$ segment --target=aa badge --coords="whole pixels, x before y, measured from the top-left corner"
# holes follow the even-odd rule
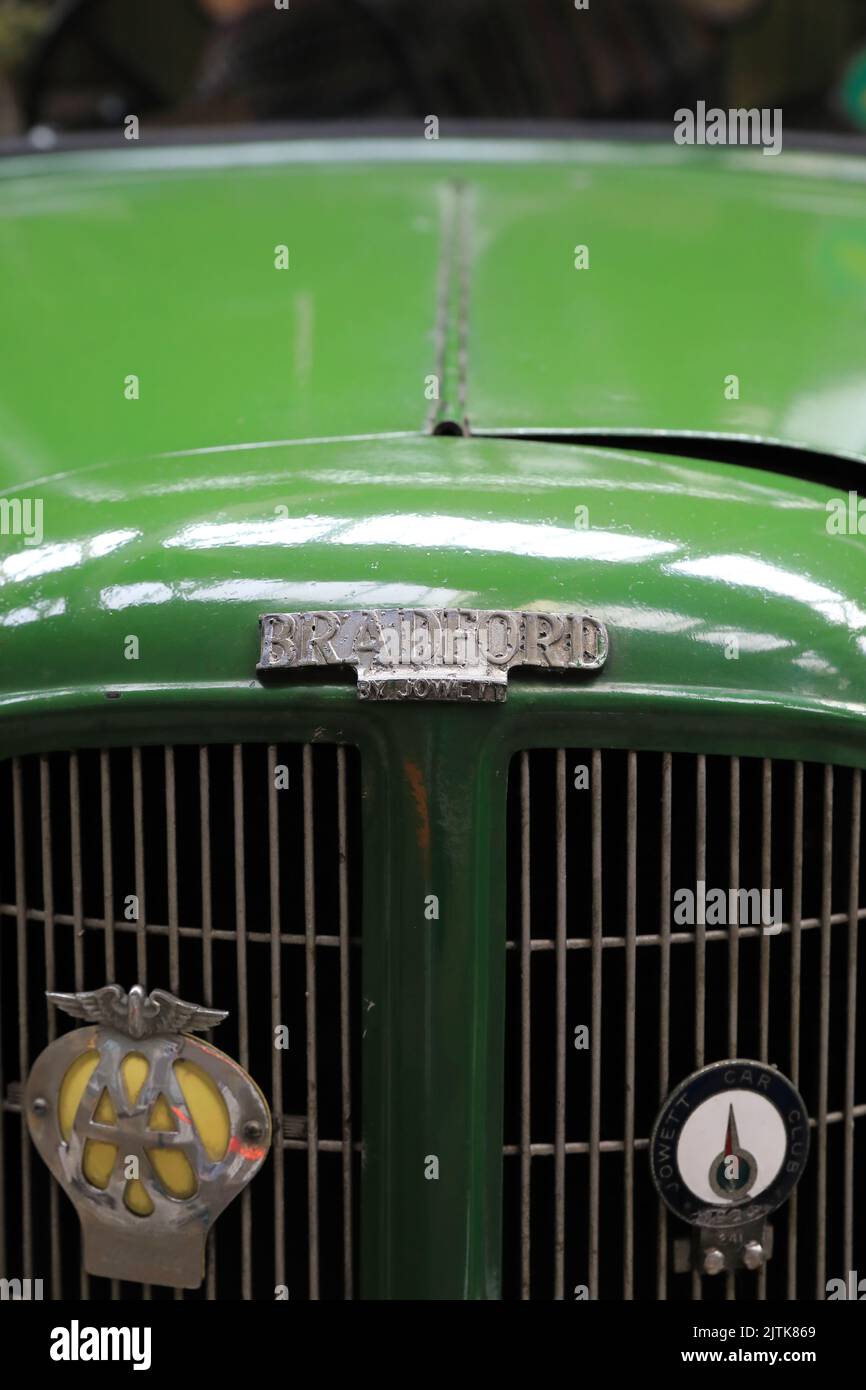
[[[186,1288],[198,1288],[203,1278],[205,1242],[211,1224],[260,1169],[270,1145],[271,1125],[267,1103],[255,1083],[237,1063],[191,1032],[214,1028],[227,1014],[191,1004],[157,988],[148,995],[137,984],[127,994],[114,983],[87,993],[46,995],[53,1004],[88,1024],[53,1041],[35,1061],[26,1086],[25,1107],[31,1138],[42,1157],[75,1206],[82,1226],[84,1268],[93,1275]]]

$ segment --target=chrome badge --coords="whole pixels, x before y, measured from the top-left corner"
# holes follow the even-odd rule
[[[751,1060],[735,1059],[708,1065],[683,1081],[666,1100],[653,1128],[649,1149],[651,1174],[656,1187],[669,1209],[701,1233],[692,1250],[692,1265],[710,1273],[741,1268],[759,1268],[769,1253],[769,1234],[764,1225],[766,1218],[790,1196],[805,1167],[809,1150],[809,1122],[803,1101],[793,1084],[773,1067]]]
[[[457,609],[378,609],[346,612],[324,611],[266,614],[261,617],[261,651],[257,671],[262,674],[288,669],[332,665],[356,667],[360,699],[501,702],[506,698],[508,670],[518,665],[553,670],[600,670],[609,652],[605,625],[588,615],[564,612]]]
[[[186,1288],[197,1288],[203,1279],[205,1242],[211,1224],[260,1169],[270,1145],[271,1123],[267,1103],[255,1083],[235,1061],[191,1033],[222,1023],[227,1013],[188,1003],[159,988],[148,994],[137,984],[126,993],[116,983],[90,992],[46,995],[50,1002],[89,1026],[70,1031],[49,1045],[34,1062],[26,1087],[25,1103],[29,1132],[38,1151],[77,1209],[82,1228],[84,1268],[93,1275]]]

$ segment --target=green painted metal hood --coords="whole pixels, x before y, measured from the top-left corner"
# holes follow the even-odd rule
[[[426,141],[419,138],[123,150],[11,159],[0,165],[0,280],[5,352],[0,384],[0,487],[72,466],[200,447],[273,440],[421,431],[431,418],[426,379],[463,349],[465,405],[473,430],[654,431],[758,437],[866,458],[866,386],[863,351],[866,304],[866,163],[853,158],[588,142]],[[468,310],[448,344],[448,285],[465,272]],[[122,384],[129,373],[140,377],[140,399],[126,401]],[[289,270],[274,269],[275,246],[289,248]],[[453,246],[447,235],[455,199],[462,205]],[[589,269],[573,268],[577,245],[589,247]],[[725,397],[729,376],[739,377],[739,400]]]
[[[397,606],[540,608],[582,605],[611,626],[612,650],[606,669],[590,679],[595,692],[621,688],[782,695],[862,713],[866,674],[866,538],[827,534],[825,504],[829,489],[740,467],[514,440],[426,438],[286,446],[82,470],[43,486],[46,534],[41,545],[18,546],[0,562],[3,699],[15,706],[30,691],[220,685],[256,688],[265,700],[281,699],[281,689],[262,691],[255,679],[259,613],[286,609]],[[140,641],[139,661],[124,658],[124,637],[132,632]],[[586,508],[590,527],[575,526],[577,508]]]
[[[652,433],[743,438],[801,446],[829,453],[866,458],[866,371],[863,347],[866,306],[866,163],[784,152],[777,158],[726,151],[720,159],[654,147],[595,163],[501,171],[481,179],[471,193],[477,240],[472,264],[469,406],[473,428]],[[574,269],[574,250],[581,245],[588,250],[589,268]]]
[[[433,438],[424,380],[439,367],[474,431],[594,430],[747,435],[866,457],[866,416],[862,325],[866,303],[866,207],[863,166],[855,160],[611,145],[413,140],[136,150],[12,160],[0,167],[0,243],[5,359],[0,377],[0,493],[43,500],[45,536],[35,545],[5,536],[0,554],[1,699],[18,714],[43,697],[74,705],[109,690],[230,689],[267,706],[285,696],[255,681],[259,613],[276,609],[411,605],[527,608],[581,604],[611,625],[612,657],[598,677],[555,688],[810,704],[860,718],[866,685],[866,541],[827,533],[827,488],[736,466],[508,438]],[[573,269],[574,245],[590,246],[590,269]],[[140,400],[123,399],[126,374],[140,376]],[[725,400],[724,376],[740,376],[740,401]],[[274,247],[289,246],[290,270],[274,270]],[[126,634],[140,639],[139,661],[124,658]]]

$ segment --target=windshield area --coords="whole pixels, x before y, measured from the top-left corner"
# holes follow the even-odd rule
[[[129,111],[161,127],[219,127],[291,121],[392,122],[437,117],[439,121],[635,123],[670,122],[676,108],[702,101],[721,107],[784,107],[787,129],[836,133],[866,131],[866,8],[861,0],[190,0],[188,0],[0,0],[0,139],[30,133],[110,132]]]

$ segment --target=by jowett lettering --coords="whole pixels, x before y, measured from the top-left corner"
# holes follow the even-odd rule
[[[481,680],[439,680],[420,677],[385,681],[358,680],[358,694],[361,699],[379,700],[482,701],[501,702],[505,700],[507,688],[505,684]]]

